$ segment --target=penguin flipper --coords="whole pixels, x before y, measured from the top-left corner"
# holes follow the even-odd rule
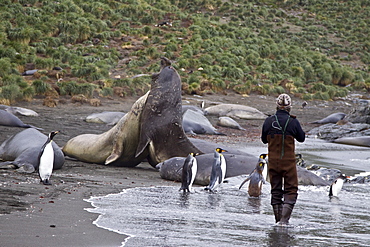
[[[239,187],[239,191],[245,183],[250,180],[251,176],[248,176],[242,183]]]

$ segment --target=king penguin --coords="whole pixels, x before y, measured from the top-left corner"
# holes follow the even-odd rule
[[[329,193],[329,197],[335,196],[336,197],[337,197],[343,186],[344,181],[348,178],[343,174],[341,174],[330,186]]]
[[[54,151],[52,146],[53,138],[60,131],[54,131],[50,133],[49,132],[48,138],[44,145],[42,147],[39,154],[39,163],[38,170],[39,176],[44,185],[51,185],[49,179],[52,173],[54,161]]]
[[[227,151],[221,148],[216,148],[214,152],[214,159],[212,168],[211,172],[210,181],[209,185],[205,188],[205,190],[214,191],[219,185],[223,183],[226,173],[226,162],[225,158],[222,153],[223,152],[227,152]]]
[[[239,188],[240,190],[244,184],[248,181],[250,181],[249,183],[248,192],[249,196],[253,197],[257,197],[261,196],[262,184],[265,184],[266,180],[265,179],[264,173],[267,169],[267,162],[265,159],[267,155],[265,154],[261,154],[255,168],[252,172],[242,183]]]
[[[196,153],[190,153],[185,160],[182,169],[182,184],[180,190],[183,190],[183,192],[191,192],[193,183],[195,179],[197,171],[197,161],[195,157],[198,154]]]

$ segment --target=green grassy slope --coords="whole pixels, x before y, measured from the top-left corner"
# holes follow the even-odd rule
[[[184,92],[198,94],[231,90],[242,94],[257,93],[266,94],[291,93],[306,99],[330,99],[344,96],[352,90],[370,91],[369,65],[370,61],[369,21],[370,7],[366,0],[336,1],[301,0],[269,1],[218,1],[134,0],[102,0],[98,1],[86,0],[41,1],[33,0],[2,0],[0,5],[0,103],[9,104],[18,100],[29,100],[38,95],[57,98],[61,95],[85,94],[89,98],[95,90],[102,96],[111,96],[115,93],[122,95],[139,94],[147,89],[151,78],[147,76],[134,77],[143,74],[150,74],[159,70],[159,57],[164,56],[172,59],[182,78]],[[21,73],[35,69],[36,74],[25,76]],[[167,21],[173,25],[156,26]]]

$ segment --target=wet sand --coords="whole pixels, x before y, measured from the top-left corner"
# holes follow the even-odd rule
[[[97,196],[120,192],[124,189],[141,186],[174,185],[179,187],[178,183],[161,179],[158,172],[147,163],[143,163],[134,168],[113,167],[80,162],[71,159],[67,159],[62,169],[54,171],[51,180],[54,185],[48,186],[40,184],[36,173],[30,174],[20,173],[14,170],[0,169],[0,193],[2,199],[0,205],[0,246],[7,246],[102,246],[120,246],[125,236],[96,227],[92,222],[99,216],[88,212],[83,208],[91,208],[90,204],[84,201],[92,196]],[[34,110],[41,115],[37,117],[18,116],[23,122],[43,128],[42,132],[46,134],[54,129],[62,131],[54,139],[59,146],[63,146],[71,137],[86,133],[103,133],[112,127],[102,124],[88,123],[82,120],[91,113],[106,111],[122,111],[127,112],[138,97],[131,97],[122,99],[102,99],[102,106],[94,107],[87,104],[71,103],[68,98],[66,104],[60,104],[54,108],[42,107],[42,99],[15,104],[18,106]],[[241,147],[245,144],[249,150],[253,150],[253,145],[260,149],[260,130],[263,120],[242,120],[238,121],[247,131],[235,130],[216,126],[216,117],[210,117],[211,121],[220,132],[227,134],[226,136],[204,135],[199,135],[195,137],[219,143],[224,145]],[[347,102],[341,100],[328,102],[320,101],[310,102],[303,110],[301,106],[303,100],[293,98],[293,107],[292,114],[297,116],[301,123],[304,130],[307,131],[316,126],[308,123],[339,111],[349,113],[352,108]],[[273,114],[275,110],[275,97],[254,95],[248,97],[235,94],[226,95],[183,96],[183,104],[197,104],[205,99],[206,107],[216,103],[233,103],[244,104],[254,107],[267,114]],[[0,143],[24,129],[0,126]]]

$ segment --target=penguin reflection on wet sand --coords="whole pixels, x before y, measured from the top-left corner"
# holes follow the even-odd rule
[[[45,185],[51,185],[51,184],[49,180],[51,176],[53,168],[54,160],[54,151],[52,146],[53,138],[60,131],[54,131],[50,133],[49,132],[48,138],[44,145],[42,147],[39,156],[39,162],[38,171],[41,182]]]
[[[341,174],[337,179],[333,181],[333,182],[330,186],[329,193],[329,197],[333,197],[333,196],[337,197],[343,186],[343,184],[347,178],[344,174]]]
[[[261,194],[262,187],[262,183],[264,184],[266,183],[265,179],[267,175],[264,171],[267,171],[267,162],[265,159],[267,155],[268,154],[261,154],[255,169],[252,172],[242,183],[239,188],[240,190],[244,184],[248,181],[250,181],[249,183],[248,192],[249,196],[254,197],[259,197]]]
[[[183,192],[191,192],[193,183],[195,179],[197,171],[197,161],[195,157],[195,156],[199,154],[196,153],[190,153],[185,160],[182,169],[182,184],[180,190],[180,191],[183,190]]]
[[[213,192],[219,185],[223,183],[226,173],[226,162],[225,158],[222,153],[223,152],[227,152],[227,151],[221,148],[216,148],[214,152],[214,159],[210,178],[210,182],[208,186],[204,189]]]

